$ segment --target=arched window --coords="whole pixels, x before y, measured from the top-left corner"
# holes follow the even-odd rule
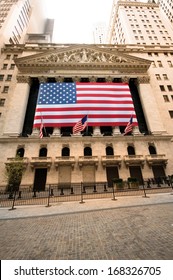
[[[111,146],[107,146],[106,149],[106,155],[114,155],[114,152],[112,147]]]
[[[92,156],[92,149],[89,147],[85,147],[84,150],[84,156]]]
[[[128,155],[135,155],[135,151],[134,147],[129,145],[127,149],[128,153]]]
[[[47,157],[47,148],[44,147],[40,149],[39,153],[39,157]]]
[[[70,156],[70,149],[68,147],[64,147],[62,150],[61,154],[62,158],[64,156]]]
[[[24,158],[24,152],[25,152],[24,148],[18,148],[16,154],[16,156],[18,156],[22,158],[23,156]]]
[[[156,148],[152,145],[151,145],[147,148],[149,149],[149,153],[152,154],[156,154]]]

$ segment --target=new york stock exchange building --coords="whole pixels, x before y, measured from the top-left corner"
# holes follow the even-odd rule
[[[44,190],[50,184],[54,185],[63,184],[106,182],[107,186],[111,187],[114,178],[121,178],[125,180],[130,177],[136,178],[142,185],[143,179],[163,177],[173,174],[172,138],[173,128],[173,107],[170,102],[165,102],[160,87],[158,75],[161,75],[154,61],[154,54],[158,53],[160,57],[159,61],[165,60],[164,54],[167,53],[169,63],[173,57],[171,48],[130,45],[79,45],[35,44],[15,45],[6,44],[2,50],[0,80],[1,91],[0,146],[1,155],[0,160],[0,185],[5,188],[8,184],[5,175],[5,166],[14,161],[17,155],[21,158],[25,169],[21,179],[20,188],[28,186],[39,191]],[[173,76],[173,68],[166,66],[161,68],[168,76]],[[128,133],[124,133],[126,126],[131,121],[132,130]],[[84,128],[73,133],[74,126],[79,123]]]

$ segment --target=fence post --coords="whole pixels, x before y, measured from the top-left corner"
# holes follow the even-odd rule
[[[117,200],[115,197],[115,195],[114,184],[113,182],[112,188],[112,192],[113,196],[112,200],[115,200],[113,201]]]
[[[71,187],[71,193],[69,194],[74,194],[73,187]]]
[[[63,188],[61,188],[60,195],[64,195]]]
[[[11,210],[15,210],[17,208],[14,208],[16,195],[16,189],[14,192],[13,199],[12,208],[8,209]]]
[[[50,198],[51,192],[50,194],[51,189],[50,191],[50,186],[49,184],[48,195],[48,205],[47,203],[46,207],[50,207],[51,206],[50,203]]]
[[[83,198],[83,183],[81,181],[81,201],[80,202],[81,204],[84,203]]]
[[[148,198],[150,197],[146,195],[145,186],[144,179],[143,181],[143,186],[144,196],[142,197],[147,198]]]
[[[107,191],[106,184],[105,182],[104,187],[104,192],[106,192]]]

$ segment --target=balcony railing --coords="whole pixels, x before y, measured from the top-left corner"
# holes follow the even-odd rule
[[[21,157],[19,158],[13,157],[9,158],[7,158],[7,160],[6,164],[8,165],[14,163],[22,163],[26,169],[27,166],[29,161],[27,157]]]
[[[58,166],[63,165],[72,165],[70,166],[74,167],[75,161],[75,157],[73,156],[60,156],[62,157],[57,157],[56,156],[55,161],[54,163],[57,170]]]
[[[126,155],[125,154],[124,159],[126,166],[133,165],[137,165],[135,164],[139,165],[142,165],[143,167],[145,160],[145,159],[143,155]]]
[[[78,162],[80,167],[82,167],[84,165],[95,165],[97,168],[98,164],[98,157],[96,156],[79,156]]]
[[[50,169],[52,162],[52,158],[50,157],[32,157],[30,163],[32,169],[35,168],[46,168]]]
[[[165,154],[149,154],[151,155],[147,155],[146,158],[147,163],[151,166],[152,165],[157,164],[161,164],[166,165],[168,161],[168,159],[167,159]]]
[[[103,167],[112,165],[116,165],[120,166],[121,164],[122,159],[120,155],[106,155],[108,156],[103,156],[102,155],[101,160]]]

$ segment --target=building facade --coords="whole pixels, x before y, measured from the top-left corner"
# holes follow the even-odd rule
[[[31,44],[23,45],[5,45],[2,51],[1,61],[2,65],[7,64],[6,69],[1,70],[1,95],[0,102],[1,106],[0,131],[1,161],[0,170],[1,174],[5,174],[5,163],[11,163],[17,154],[23,158],[26,169],[23,175],[21,185],[30,185],[44,190],[46,184],[90,182],[107,182],[111,186],[113,178],[121,178],[125,180],[129,177],[137,177],[141,183],[143,179],[171,175],[173,168],[172,152],[173,116],[173,88],[171,77],[173,73],[173,48],[169,47],[134,46],[90,45],[75,45]],[[89,127],[89,134],[81,133],[77,135],[72,135],[72,127],[52,128],[47,128],[47,132],[41,140],[39,136],[39,129],[33,129],[34,116],[40,83],[63,82],[106,82],[119,83],[124,82],[128,83],[131,91],[139,126],[133,128],[133,135],[123,136],[124,127]],[[1,176],[1,185],[6,186],[6,178]],[[81,56],[85,50],[85,59]]]
[[[159,5],[148,1],[143,0],[139,1],[129,1],[115,0],[112,9],[112,13],[109,28],[107,42],[111,44],[127,44],[158,45],[173,45],[173,27],[168,19],[162,11]]]
[[[1,50],[0,63],[0,162],[0,186],[6,188],[8,184],[5,174],[5,165],[14,162],[16,155],[21,158],[25,169],[21,182],[21,188],[28,185],[37,190],[44,190],[48,184],[66,184],[86,182],[107,182],[111,187],[113,178],[121,178],[126,181],[128,177],[136,177],[142,185],[144,179],[163,177],[173,174],[173,83],[172,79],[173,73],[173,51],[172,40],[173,36],[170,32],[171,39],[162,44],[150,43],[146,37],[145,44],[134,40],[133,33],[128,32],[130,37],[126,40],[114,40],[114,33],[111,42],[120,44],[94,45],[81,44],[77,45],[67,44],[40,43],[30,40],[25,43],[19,44],[6,43]],[[89,126],[87,130],[74,135],[71,127],[47,127],[43,132],[43,138],[39,138],[39,128],[33,128],[34,118],[40,85],[46,83],[58,83],[58,82],[103,83],[114,83],[118,84],[125,83],[129,86],[138,122],[138,126],[133,127],[132,135],[124,135],[125,126]],[[128,12],[124,9],[125,14],[121,21],[128,21],[126,26],[130,26],[130,18],[140,20],[137,16],[138,8],[145,11],[144,15],[157,10],[158,5],[146,3],[142,5],[135,1],[136,7],[131,0],[133,14],[128,19]],[[160,43],[163,39],[161,34],[157,33]],[[122,3],[118,6],[123,14]],[[164,32],[166,25],[160,29]],[[118,23],[116,16],[114,23]],[[130,3],[126,3],[129,8]]]

